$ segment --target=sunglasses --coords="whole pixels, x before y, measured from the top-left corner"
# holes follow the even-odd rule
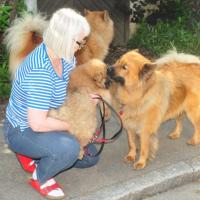
[[[81,42],[75,40],[76,44],[80,47],[78,48],[81,49],[85,46],[86,42],[86,40],[84,40]]]

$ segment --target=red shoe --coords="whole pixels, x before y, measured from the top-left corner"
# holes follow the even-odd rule
[[[43,196],[50,199],[63,199],[65,197],[64,193],[61,188],[55,181],[54,179],[49,179],[45,184],[45,188],[44,186],[41,190],[41,186],[40,183],[36,180],[30,179],[29,182],[30,185]]]
[[[36,168],[36,166],[34,162],[35,161],[30,158],[20,154],[16,153],[16,156],[21,165],[24,170],[30,173],[33,173]]]

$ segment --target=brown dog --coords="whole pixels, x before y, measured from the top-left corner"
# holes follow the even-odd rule
[[[177,54],[176,52],[172,52],[159,59],[154,63],[135,51],[130,51],[122,56],[113,66],[108,68],[109,79],[113,81],[111,88],[112,95],[115,100],[123,109],[123,113],[122,118],[126,129],[128,133],[129,152],[125,159],[127,161],[134,161],[136,157],[135,135],[138,134],[140,138],[140,151],[139,160],[134,165],[135,170],[145,168],[150,149],[156,150],[157,146],[156,133],[161,123],[169,119],[176,118],[176,129],[168,136],[174,140],[180,136],[182,129],[181,117],[184,111],[194,126],[195,131],[192,138],[187,143],[194,145],[200,143],[200,63],[200,59],[194,56],[185,54]]]
[[[102,60],[105,58],[108,52],[110,43],[111,43],[113,39],[114,33],[113,21],[111,19],[107,11],[90,11],[85,9],[85,16],[91,28],[91,32],[88,38],[87,38],[85,46],[80,50],[76,53],[76,56],[78,65],[85,63],[90,60],[90,59],[95,58]]]

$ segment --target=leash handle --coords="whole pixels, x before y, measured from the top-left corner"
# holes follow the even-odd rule
[[[118,135],[122,132],[123,128],[123,124],[122,120],[120,116],[110,104],[99,95],[99,99],[102,101],[103,105],[103,110],[104,108],[103,112],[105,113],[105,105],[107,105],[107,106],[115,115],[115,117],[116,115],[118,119],[120,124],[120,129],[110,138],[105,138],[103,134],[103,138],[98,138],[101,132],[101,129],[99,130],[95,136],[95,140],[94,138],[93,142],[98,144],[99,143],[108,143],[112,142],[120,136]],[[103,117],[102,123],[100,127],[100,129],[103,123],[104,123],[104,129],[105,127],[105,121]],[[103,133],[104,135],[104,132]]]
[[[96,131],[96,134],[92,140],[91,143],[94,143],[98,138],[101,132],[102,129],[103,133],[103,138],[105,138],[105,122],[104,118],[105,114],[105,104],[103,103],[103,113],[100,106],[98,107],[100,107],[99,111],[100,109],[101,122],[100,129],[97,133]],[[96,157],[100,155],[103,150],[104,146],[104,142],[99,143],[101,144],[101,146],[99,150],[96,154],[91,154],[89,153],[87,148],[84,148],[85,154],[88,156],[92,157]],[[102,101],[103,102],[103,98],[99,95],[97,94],[98,97],[95,99],[98,99]]]
[[[103,110],[102,112],[100,105],[100,111],[101,121],[100,130],[96,132],[95,136],[94,137],[91,142],[92,143],[101,144],[101,146],[99,150],[95,155],[92,155],[88,153],[86,154],[93,157],[100,155],[101,152],[103,151],[104,145],[105,144],[112,142],[119,137],[119,136],[123,129],[123,124],[120,116],[119,115],[110,104],[106,101],[98,94],[95,94],[98,96],[94,99],[98,99],[101,100],[103,106]],[[105,105],[107,105],[110,110],[116,115],[120,122],[120,128],[111,138],[107,139],[106,136],[105,119]],[[103,138],[98,138],[101,132],[103,133]]]

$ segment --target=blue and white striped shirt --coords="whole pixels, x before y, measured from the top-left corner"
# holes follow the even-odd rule
[[[48,110],[52,108],[57,108],[63,103],[65,98],[67,94],[67,88],[69,80],[69,76],[71,71],[75,67],[76,61],[75,56],[69,64],[62,58],[62,64],[63,68],[62,73],[62,77],[59,77],[54,70],[46,51],[46,47],[44,43],[42,43],[29,54],[21,64],[17,70],[13,81],[11,93],[8,106],[7,105],[6,116],[13,126],[15,127],[19,126],[22,131],[29,126],[27,118],[27,112],[28,108],[33,108],[43,110]]]

